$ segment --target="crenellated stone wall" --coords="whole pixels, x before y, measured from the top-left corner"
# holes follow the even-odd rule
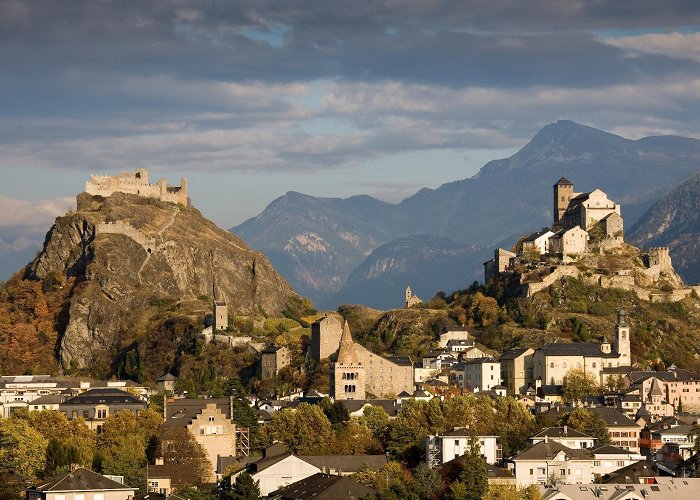
[[[186,178],[181,178],[181,186],[168,186],[167,181],[161,178],[154,184],[149,183],[148,169],[143,168],[130,172],[126,171],[117,175],[92,175],[85,185],[85,190],[88,194],[109,197],[114,191],[159,199],[166,202],[177,203],[186,206],[188,205],[187,182]]]

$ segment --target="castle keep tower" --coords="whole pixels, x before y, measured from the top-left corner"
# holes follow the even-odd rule
[[[573,184],[562,176],[553,187],[553,208],[554,224],[557,224],[561,219],[569,204],[569,203],[573,196]]]
[[[619,366],[631,366],[630,347],[630,328],[626,318],[626,312],[623,308],[618,311],[618,319],[615,328],[614,348],[620,355]]]
[[[213,303],[213,328],[214,332],[228,329],[228,313],[227,302],[220,300],[215,300]]]
[[[357,399],[365,400],[366,396],[366,375],[365,368],[359,358],[351,335],[349,326],[346,320],[343,327],[337,361],[331,365],[330,380],[330,391],[336,401],[340,400]]]

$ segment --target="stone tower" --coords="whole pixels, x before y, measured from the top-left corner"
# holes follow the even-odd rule
[[[553,187],[553,208],[554,224],[557,224],[561,219],[568,206],[570,201],[573,196],[573,184],[562,176]]]
[[[618,311],[618,319],[615,328],[614,348],[620,355],[619,366],[631,366],[630,341],[630,328],[626,318],[626,312],[623,308]]]
[[[311,325],[311,339],[309,349],[309,355],[310,359],[317,362],[321,360],[329,357],[337,351],[339,347],[343,328],[341,320],[337,315],[330,314],[318,320]]]
[[[213,330],[216,331],[226,330],[228,327],[228,315],[227,302],[220,300],[215,300],[213,304]]]
[[[336,362],[332,364],[330,373],[331,393],[336,401],[340,400],[357,399],[364,400],[366,397],[366,375],[365,368],[360,361],[351,335],[349,326],[347,321],[344,322],[341,339]]]

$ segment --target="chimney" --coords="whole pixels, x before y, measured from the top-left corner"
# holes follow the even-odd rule
[[[565,425],[563,427],[563,435],[566,436],[568,435],[568,427],[569,426]]]
[[[544,443],[547,444],[548,444],[548,435],[545,435],[544,439]]]

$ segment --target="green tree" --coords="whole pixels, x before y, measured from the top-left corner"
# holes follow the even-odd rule
[[[611,443],[606,422],[600,415],[585,408],[577,408],[572,411],[563,415],[559,420],[559,425],[566,425],[574,429],[587,434],[597,439],[597,445],[603,445]]]
[[[44,469],[46,451],[48,444],[47,439],[29,425],[28,421],[23,418],[11,417],[7,419],[0,419],[0,472],[13,473],[32,478],[36,477],[37,473]]]
[[[333,435],[331,423],[319,406],[302,403],[294,411],[288,410],[281,410],[273,413],[267,426],[267,431],[270,438],[275,439],[285,444],[289,450],[298,455],[305,455],[324,454],[328,452],[332,443]]]
[[[342,425],[349,421],[350,417],[349,412],[347,408],[342,401],[331,402],[329,398],[324,398],[321,403],[321,407],[329,420],[333,426]]]
[[[481,457],[478,442],[473,439],[469,451],[461,458],[463,469],[457,483],[464,485],[465,489],[452,490],[454,498],[469,500],[481,500],[486,494],[488,490],[488,476],[485,462]],[[458,493],[461,496],[454,496]]]
[[[563,388],[563,399],[568,402],[583,401],[586,396],[600,394],[601,390],[595,378],[590,374],[581,369],[570,369],[567,373],[564,379]]]
[[[493,418],[494,426],[492,433],[500,436],[504,456],[508,456],[527,447],[528,441],[528,437],[534,433],[535,427],[535,418],[526,408],[526,407],[511,397],[498,398],[493,404],[495,413]]]
[[[368,406],[363,410],[363,414],[359,419],[360,423],[370,429],[375,438],[383,442],[385,440],[388,427],[389,417],[385,410],[381,407],[377,406]]]
[[[438,471],[430,468],[427,464],[423,462],[414,470],[414,474],[415,488],[417,492],[422,500],[429,500],[439,498],[443,488],[442,477]]]
[[[207,490],[198,488],[199,487],[188,485],[183,485],[178,488],[177,493],[177,497],[184,498],[190,500],[217,500],[217,495]]]
[[[260,497],[260,492],[259,481],[254,480],[252,476],[247,472],[244,471],[236,477],[235,481],[232,485],[230,475],[227,479],[229,486],[225,492],[220,495],[220,500],[258,500]]]
[[[230,377],[224,382],[223,389],[224,397],[233,397],[233,418],[238,427],[248,428],[250,433],[250,443],[251,449],[255,450],[259,449],[261,445],[260,434],[255,413],[251,407],[246,396],[246,391],[239,377]]]
[[[101,462],[102,472],[106,474],[119,475],[123,476],[127,485],[144,490],[146,485],[145,468],[147,462],[144,443],[141,436],[137,434],[117,435],[111,440],[109,445],[101,450]]]

